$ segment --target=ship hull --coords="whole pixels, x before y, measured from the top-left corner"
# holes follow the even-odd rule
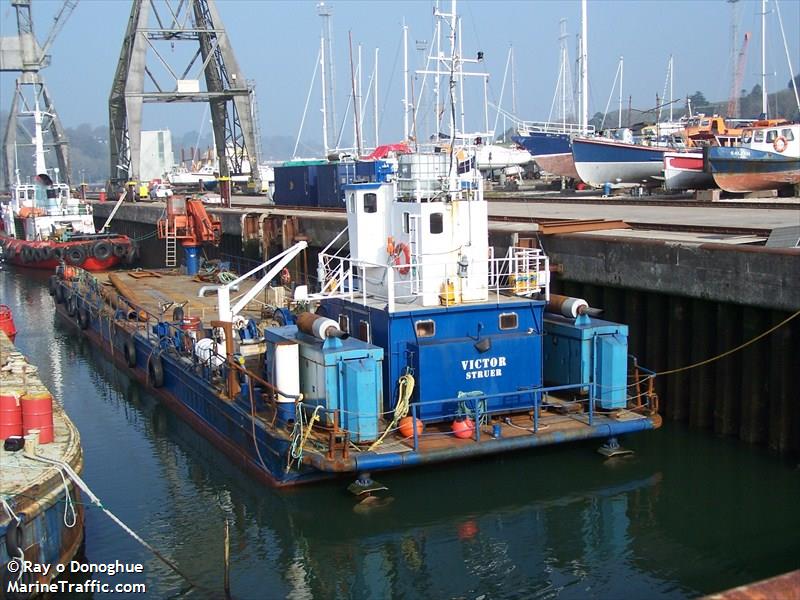
[[[562,177],[566,177],[578,180],[581,179],[575,167],[573,156],[571,152],[560,154],[544,155],[534,158],[536,162],[543,171]]]
[[[708,165],[714,180],[719,187],[726,191],[736,193],[778,189],[787,186],[800,184],[800,158],[783,155],[776,153],[744,148],[719,147],[708,149]]]
[[[3,247],[5,262],[16,266],[41,270],[54,270],[62,262],[94,272],[112,269],[125,262],[131,262],[136,256],[136,247],[127,236],[118,236],[82,241],[61,242],[20,240],[0,232],[0,243]],[[103,247],[97,248],[103,242]]]
[[[710,173],[704,171],[703,153],[665,153],[664,158],[664,188],[671,191],[698,189],[707,189],[715,186],[714,180]]]
[[[575,138],[572,142],[572,150],[576,171],[584,182],[594,187],[601,187],[607,183],[615,187],[646,186],[653,186],[661,184],[658,180],[663,169],[663,156],[671,149],[630,144],[608,140],[585,138]]]

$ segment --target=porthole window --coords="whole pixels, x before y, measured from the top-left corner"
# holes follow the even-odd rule
[[[365,193],[364,196],[364,213],[377,213],[377,195],[374,193]]]
[[[363,341],[369,343],[371,342],[370,335],[370,327],[369,322],[360,319],[359,323],[358,338]]]
[[[512,330],[518,328],[518,317],[517,313],[512,312],[510,313],[503,313],[499,315],[499,328],[502,330]]]
[[[415,329],[417,337],[423,338],[426,337],[433,337],[435,334],[435,322],[432,320],[421,320],[415,322]]]
[[[340,314],[339,319],[339,327],[342,332],[350,334],[349,317],[344,314]]]
[[[443,232],[443,213],[432,213],[430,216],[430,234],[439,234]]]

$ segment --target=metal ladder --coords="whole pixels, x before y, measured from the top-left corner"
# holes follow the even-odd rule
[[[166,243],[165,252],[165,267],[177,267],[177,235],[175,226],[171,229],[168,221],[166,225],[165,245]]]
[[[412,270],[412,276],[411,280],[412,288],[411,293],[415,295],[420,293],[421,289],[420,278],[420,270],[417,265],[419,261],[419,231],[421,219],[419,215],[409,215],[409,248],[410,260],[415,266]]]

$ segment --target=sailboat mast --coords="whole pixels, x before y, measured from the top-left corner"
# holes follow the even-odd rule
[[[566,97],[567,49],[566,42],[567,38],[566,27],[566,19],[562,18],[560,21],[560,51],[561,55],[560,60],[560,74],[559,79],[561,87],[561,104],[562,130],[566,130]]]
[[[587,17],[587,0],[582,0],[581,3],[581,95],[581,126],[584,134],[588,134],[588,68]]]
[[[669,60],[670,84],[670,94],[669,117],[669,121],[672,122],[673,120],[673,109],[674,99],[673,88],[674,74],[673,67],[674,69],[673,57],[671,54]]]
[[[620,56],[619,67],[620,78],[619,81],[619,88],[618,111],[618,129],[621,129],[622,119],[623,97],[623,85],[624,65],[624,61],[623,56]]]
[[[378,86],[379,55],[379,48],[375,47],[374,68],[374,79],[373,90],[374,94],[373,101],[374,122],[375,136],[375,148],[377,148],[379,144],[379,119]]]
[[[761,77],[762,99],[762,112],[766,118],[768,114],[768,106],[766,82],[766,6],[767,0],[762,0],[761,21]]]

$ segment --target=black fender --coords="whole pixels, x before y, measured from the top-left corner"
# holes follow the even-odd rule
[[[69,296],[66,300],[66,309],[67,313],[70,317],[74,317],[76,314],[78,309],[77,296],[75,293],[69,295]]]
[[[34,249],[30,246],[26,245],[22,247],[20,254],[21,261],[24,263],[30,262],[35,259],[35,254]]]
[[[61,304],[65,303],[66,295],[66,288],[58,282],[56,284],[54,295],[56,303]]]
[[[23,552],[23,541],[25,513],[18,513],[16,518],[12,518],[6,529],[5,536],[6,549],[7,553],[10,558],[19,558]]]
[[[136,349],[134,341],[130,338],[125,338],[122,344],[123,354],[126,363],[128,367],[133,368],[136,366]]]
[[[79,327],[83,330],[87,329],[91,321],[89,310],[85,305],[77,309],[77,319]]]
[[[160,355],[152,355],[148,361],[148,378],[153,387],[158,388],[163,386],[164,380],[163,364]]]
[[[114,242],[113,245],[113,255],[118,258],[124,258],[127,252],[127,244],[120,242]]]
[[[51,275],[48,280],[48,291],[51,296],[56,296],[56,291],[58,287],[58,281],[56,275]]]
[[[86,258],[86,252],[85,248],[81,245],[74,245],[69,247],[66,251],[65,257],[67,262],[73,265],[78,266],[83,263]]]
[[[93,254],[96,259],[101,261],[106,260],[112,256],[113,252],[113,247],[110,242],[103,240],[96,242],[93,248]]]

